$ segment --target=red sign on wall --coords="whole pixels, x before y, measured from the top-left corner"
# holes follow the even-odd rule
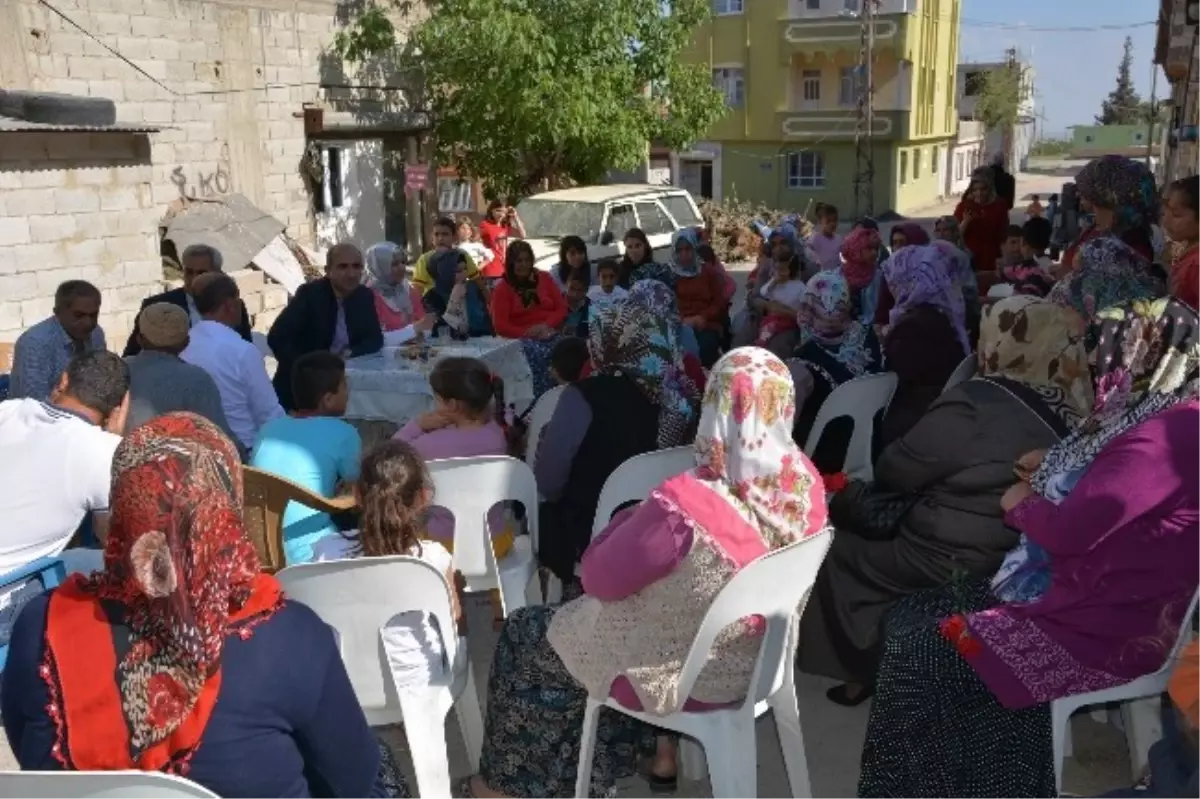
[[[408,194],[419,191],[423,191],[427,189],[429,182],[429,166],[421,164],[409,164],[405,166],[405,193]]]

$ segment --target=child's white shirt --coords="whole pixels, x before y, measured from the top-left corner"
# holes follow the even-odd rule
[[[600,285],[593,285],[588,289],[587,296],[593,308],[600,307],[606,307],[624,301],[628,296],[628,291],[620,286],[614,286],[611,293],[606,293]]]
[[[380,632],[395,685],[399,689],[424,686],[443,674],[447,668],[442,632],[438,628],[435,620],[421,611],[404,611],[390,618]],[[356,531],[332,534],[318,540],[313,546],[313,562],[354,559]],[[441,574],[446,575],[451,569],[452,556],[440,543],[422,539],[419,550],[408,553],[431,565]],[[452,629],[448,634],[457,635]]]

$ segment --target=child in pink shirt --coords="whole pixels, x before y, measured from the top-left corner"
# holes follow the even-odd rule
[[[504,408],[502,384],[480,360],[464,357],[451,357],[439,361],[431,373],[429,380],[436,402],[435,409],[412,420],[397,432],[394,439],[410,443],[426,461],[450,458],[507,455],[508,449],[505,432],[495,417]],[[449,510],[436,506],[436,496],[427,516],[426,537],[453,551],[454,519]],[[496,558],[503,558],[512,547],[514,530],[503,505],[498,503],[489,513],[489,525]]]

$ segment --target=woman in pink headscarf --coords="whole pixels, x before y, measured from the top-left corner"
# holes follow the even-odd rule
[[[841,250],[841,272],[850,288],[853,304],[858,312],[858,318],[869,324],[874,318],[883,284],[879,255],[882,245],[882,240],[877,229],[866,227],[857,227],[845,237]]]

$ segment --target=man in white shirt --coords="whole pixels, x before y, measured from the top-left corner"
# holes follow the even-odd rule
[[[25,398],[0,402],[0,536],[0,574],[13,571],[41,557],[76,554],[90,555],[94,562],[86,569],[69,563],[68,570],[89,571],[102,565],[99,550],[63,550],[90,513],[93,517],[94,530],[102,542],[106,536],[112,460],[125,424],[128,407],[129,372],[125,363],[114,353],[99,351],[76,356],[70,362],[47,401]]]
[[[213,378],[219,391],[226,418],[240,448],[246,453],[252,448],[260,428],[268,421],[284,414],[267,373],[263,357],[255,345],[241,338],[236,329],[241,319],[242,307],[236,282],[224,273],[208,273],[197,278],[193,288],[194,301],[203,320],[190,329],[190,343],[180,356],[184,361],[201,367]]]

